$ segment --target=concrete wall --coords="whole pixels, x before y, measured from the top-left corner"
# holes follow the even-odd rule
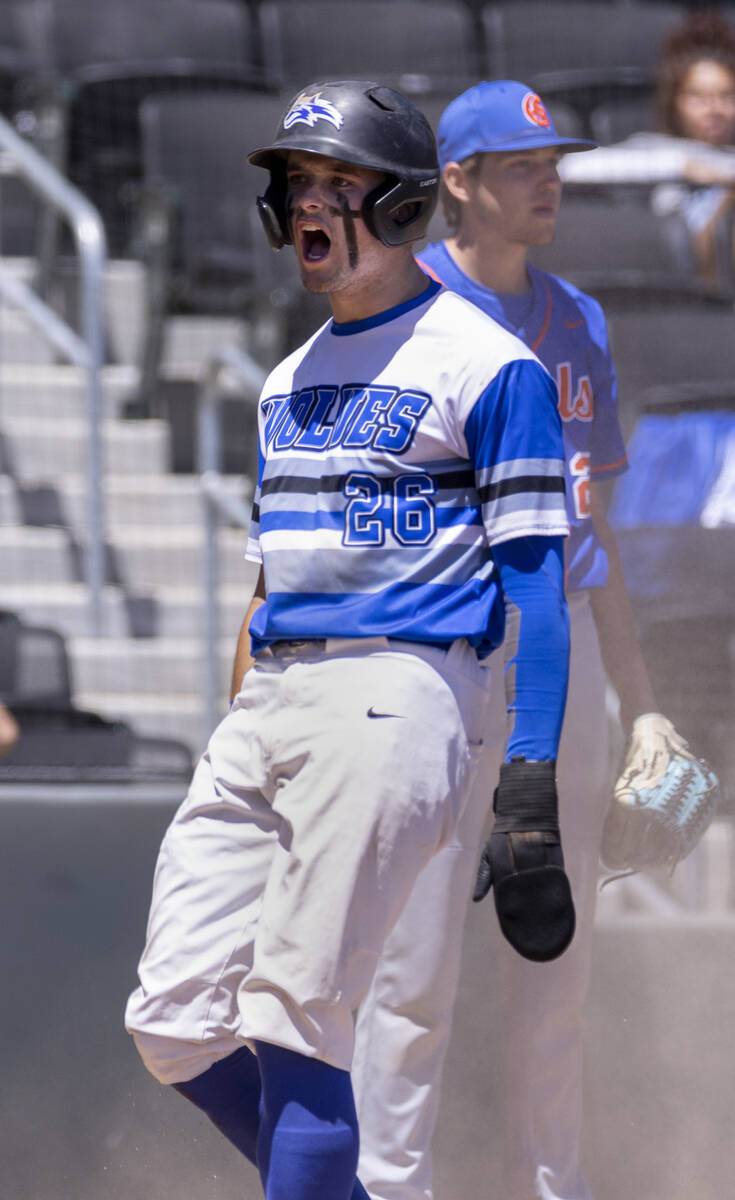
[[[142,944],[155,854],[172,809],[170,804],[16,802],[0,797],[0,894],[4,923],[0,1001],[3,1085],[0,1091],[0,1194],[8,1200],[255,1200],[262,1194],[254,1172],[187,1103],[147,1077],[122,1026],[122,1013]],[[732,1193],[732,1129],[735,1008],[732,931],[722,929],[600,928],[588,1022],[585,1163],[598,1200],[721,1200]],[[461,991],[436,1143],[437,1200],[506,1200],[496,1180],[503,1108],[498,1069],[502,1033],[494,1006],[492,956],[485,950],[487,911],[483,904],[470,911]]]

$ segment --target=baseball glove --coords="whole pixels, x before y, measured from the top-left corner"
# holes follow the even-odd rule
[[[601,847],[601,857],[604,867],[614,871],[637,871],[653,867],[668,866],[673,870],[677,863],[691,852],[709,825],[716,810],[719,788],[717,777],[705,761],[695,757],[669,720],[660,714],[645,714],[634,722],[622,772],[615,785],[613,797],[605,819]]]

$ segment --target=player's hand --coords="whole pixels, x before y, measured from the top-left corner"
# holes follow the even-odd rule
[[[622,771],[615,785],[613,796],[605,817],[600,854],[604,867],[614,871],[636,871],[665,866],[671,869],[693,850],[713,819],[719,799],[719,783],[707,761],[696,757],[668,718],[658,713],[647,713],[638,717],[633,724]]]
[[[10,751],[19,739],[20,733],[19,727],[12,713],[0,701],[0,757]]]
[[[548,961],[561,955],[571,942],[575,927],[575,913],[569,882],[565,872],[558,820],[558,806],[554,762],[531,762],[519,757],[500,767],[500,782],[494,793],[495,822],[491,836],[484,848],[478,870],[473,900],[481,901],[493,886],[495,905],[501,929],[506,938],[521,955],[534,961]]]

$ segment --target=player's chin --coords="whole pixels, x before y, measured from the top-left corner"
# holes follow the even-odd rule
[[[333,290],[335,283],[335,272],[321,264],[306,263],[299,257],[298,264],[302,282],[307,290],[316,293],[326,293]]]
[[[555,234],[556,224],[556,214],[539,217],[535,220],[531,229],[529,229],[526,238],[526,243],[531,246],[542,246],[550,244],[553,240]]]

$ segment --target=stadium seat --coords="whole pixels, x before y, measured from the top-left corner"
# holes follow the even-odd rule
[[[283,100],[270,95],[225,91],[194,94],[168,94],[147,98],[140,110],[143,169],[146,194],[161,198],[168,209],[170,229],[168,301],[179,308],[218,312],[243,312],[254,297],[263,297],[276,282],[276,264],[282,261],[268,250],[255,207],[256,196],[264,190],[267,174],[247,164],[247,151],[272,138],[283,110]]]
[[[581,0],[524,0],[520,2],[489,4],[481,12],[486,44],[486,69],[489,78],[515,78],[529,83],[546,98],[552,95],[568,100],[585,113],[608,97],[650,87],[658,51],[664,37],[685,12],[684,5],[665,3],[590,4]]]
[[[474,20],[469,8],[459,0],[336,0],[314,0],[307,5],[296,0],[266,0],[259,7],[264,63],[268,76],[276,78],[282,88],[291,92],[305,83],[323,78],[374,78],[413,93],[438,91],[455,94],[479,77],[480,68]]]
[[[50,57],[49,16],[48,0],[3,0],[0,9],[2,20],[0,31],[0,112],[7,117],[13,116],[23,95],[23,86],[25,81],[37,76],[48,67]]]
[[[645,197],[611,196],[602,188],[597,196],[575,194],[569,185],[560,210],[553,243],[533,250],[532,261],[540,267],[562,276],[596,297],[609,310],[677,305],[682,303],[721,307],[730,303],[727,297],[715,290],[701,286],[694,278],[686,263],[681,262],[671,241],[667,224],[651,211]]]
[[[0,699],[11,708],[52,707],[58,709],[71,707],[71,682],[68,662],[63,636],[53,629],[26,625],[15,614],[2,610],[0,614]]]
[[[667,307],[612,312],[608,317],[610,341],[618,375],[621,412],[624,427],[629,434],[638,416],[645,412],[664,413],[735,408],[735,345],[732,308],[710,309],[686,303]]]
[[[72,705],[70,673],[64,638],[53,629],[28,625],[11,612],[0,612],[0,700],[12,711],[20,728],[20,738],[12,750],[0,759],[0,783],[185,781],[191,770],[192,762],[189,747],[174,739],[139,736],[126,722],[107,720],[96,713],[77,709]]]
[[[656,130],[655,108],[652,94],[645,94],[634,98],[622,98],[600,105],[591,112],[589,119],[591,137],[601,145],[609,145],[617,143],[638,132]]]
[[[171,311],[193,311],[239,315],[246,319],[274,318],[280,326],[284,352],[299,342],[325,318],[329,311],[324,297],[310,297],[301,286],[294,256],[289,248],[276,255],[268,244],[255,207],[256,198],[267,187],[267,173],[247,164],[246,152],[272,140],[283,111],[283,100],[272,95],[222,91],[189,95],[174,94],[151,97],[141,107],[141,124],[145,201],[151,219],[143,226],[143,251],[149,265],[149,304],[141,395],[151,396],[158,364],[164,316]],[[162,229],[167,230],[167,246],[156,245]]]
[[[16,123],[25,136],[39,140],[40,124],[26,113],[30,89],[34,88],[35,81],[47,70],[50,57],[48,10],[48,0],[4,0],[0,7],[0,113],[8,120]],[[39,204],[22,179],[15,175],[8,161],[0,179],[0,255],[33,255],[38,249],[39,223]]]
[[[254,88],[264,84],[257,58],[253,19],[248,8],[237,0],[142,0],[129,0],[119,5],[103,0],[53,0],[53,70],[57,83],[57,97],[67,129],[68,169],[72,179],[101,210],[113,254],[128,253],[140,174],[139,105],[146,96],[164,90],[191,91],[202,87]]]

